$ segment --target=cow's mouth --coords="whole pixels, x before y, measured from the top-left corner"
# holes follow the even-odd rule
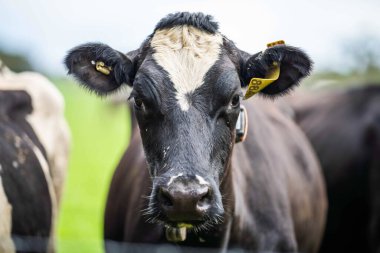
[[[173,219],[173,217],[169,217],[163,213],[161,211],[158,207],[157,202],[153,201],[149,203],[148,208],[143,211],[143,214],[146,218],[146,222],[154,224],[158,224],[164,227],[165,231],[166,239],[171,242],[178,242],[185,241],[188,233],[191,232],[198,234],[198,233],[213,230],[217,226],[223,223],[224,219],[223,212],[218,212],[214,210],[209,213],[204,213],[202,216],[204,217],[196,217],[196,219],[191,219],[189,220],[183,217],[187,215],[178,215]],[[183,219],[177,216],[182,216]]]
[[[187,223],[179,223],[171,225],[166,225],[165,228],[165,235],[167,240],[171,242],[179,242],[184,241],[186,240],[187,232],[188,229],[192,229],[194,226],[193,224]]]
[[[169,222],[165,222],[165,231],[166,239],[171,242],[178,242],[185,241],[188,232],[193,231],[197,233],[198,232],[212,229],[214,226],[219,224],[222,222],[222,218],[219,219],[211,220],[196,221],[186,222],[175,222],[177,223]]]
[[[159,214],[154,215],[151,210],[148,209],[144,214],[150,218],[147,218],[147,222],[164,226],[166,239],[170,242],[181,242],[185,241],[188,233],[191,232],[200,233],[198,232],[212,230],[216,226],[223,223],[223,219],[222,215],[217,215],[212,219],[207,216],[206,219],[199,220],[183,221],[171,221]]]

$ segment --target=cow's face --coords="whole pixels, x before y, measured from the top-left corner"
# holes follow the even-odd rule
[[[203,224],[207,217],[210,222],[218,221],[223,214],[223,206],[219,186],[222,180],[235,138],[234,132],[236,120],[240,109],[240,101],[243,96],[238,73],[235,66],[228,56],[222,52],[222,39],[220,35],[216,36],[206,34],[199,31],[194,31],[202,42],[209,41],[206,45],[200,44],[192,45],[186,48],[181,44],[183,40],[183,33],[190,33],[196,28],[184,27],[162,31],[161,38],[157,39],[155,34],[151,40],[152,54],[148,55],[136,74],[131,95],[134,101],[135,113],[137,117],[153,183],[150,207],[158,215],[158,219],[168,222],[174,226],[178,223]],[[188,43],[196,43],[195,38],[189,38]]]
[[[138,50],[125,55],[102,44],[86,44],[73,49],[67,57],[65,62],[69,70],[87,87],[101,94],[105,94],[125,84],[134,87],[131,94],[153,183],[148,212],[152,220],[163,222],[171,227],[184,226],[195,226],[195,228],[206,228],[221,221],[224,211],[220,187],[230,163],[230,158],[235,138],[235,126],[240,107],[240,102],[244,94],[242,87],[246,86],[252,77],[263,77],[274,62],[279,63],[282,70],[279,79],[270,87],[263,90],[266,95],[282,94],[309,72],[311,63],[307,56],[298,49],[285,46],[274,47],[261,54],[251,56],[239,50],[226,38],[217,31],[217,24],[211,21],[210,17],[199,14],[178,13],[160,22],[155,31]],[[96,64],[101,61],[105,63],[102,69],[96,71]]]

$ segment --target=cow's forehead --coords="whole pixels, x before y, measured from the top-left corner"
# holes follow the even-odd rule
[[[182,111],[187,111],[189,107],[188,95],[203,84],[204,78],[206,74],[219,58],[223,41],[223,36],[219,33],[212,34],[189,25],[182,25],[170,28],[160,29],[155,32],[151,40],[151,46],[154,50],[153,57],[157,64],[163,68],[168,74],[170,79],[173,84],[176,91],[176,98]]]

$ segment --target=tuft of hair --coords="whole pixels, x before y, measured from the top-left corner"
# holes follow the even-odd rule
[[[214,21],[212,15],[206,15],[200,12],[195,13],[183,12],[173,13],[168,15],[164,18],[159,21],[155,28],[154,32],[161,29],[170,28],[177,26],[181,26],[186,25],[193,26],[203,31],[205,31],[211,34],[214,34],[218,32],[219,27],[218,23]]]

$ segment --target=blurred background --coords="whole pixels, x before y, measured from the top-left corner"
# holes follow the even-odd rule
[[[334,0],[305,1],[299,0],[278,1],[272,0],[231,1],[219,0],[159,0],[128,1],[124,0],[67,0],[63,1],[51,0],[0,0],[0,58],[13,70],[17,72],[28,70],[38,71],[48,76],[62,92],[66,100],[66,114],[72,133],[73,142],[69,170],[58,228],[58,252],[102,252],[102,229],[104,204],[110,179],[120,157],[128,144],[129,132],[129,113],[125,107],[116,106],[104,99],[97,98],[75,86],[74,81],[66,77],[62,62],[67,50],[79,44],[92,41],[103,42],[120,51],[127,52],[137,48],[140,44],[153,30],[156,23],[168,13],[179,11],[200,11],[213,15],[220,25],[220,30],[236,43],[238,47],[251,53],[263,50],[267,43],[281,39],[285,40],[288,44],[303,47],[315,62],[314,73],[303,84],[307,87],[316,88],[343,85],[356,85],[367,82],[380,82],[380,20],[378,16],[380,9],[380,0]]]

